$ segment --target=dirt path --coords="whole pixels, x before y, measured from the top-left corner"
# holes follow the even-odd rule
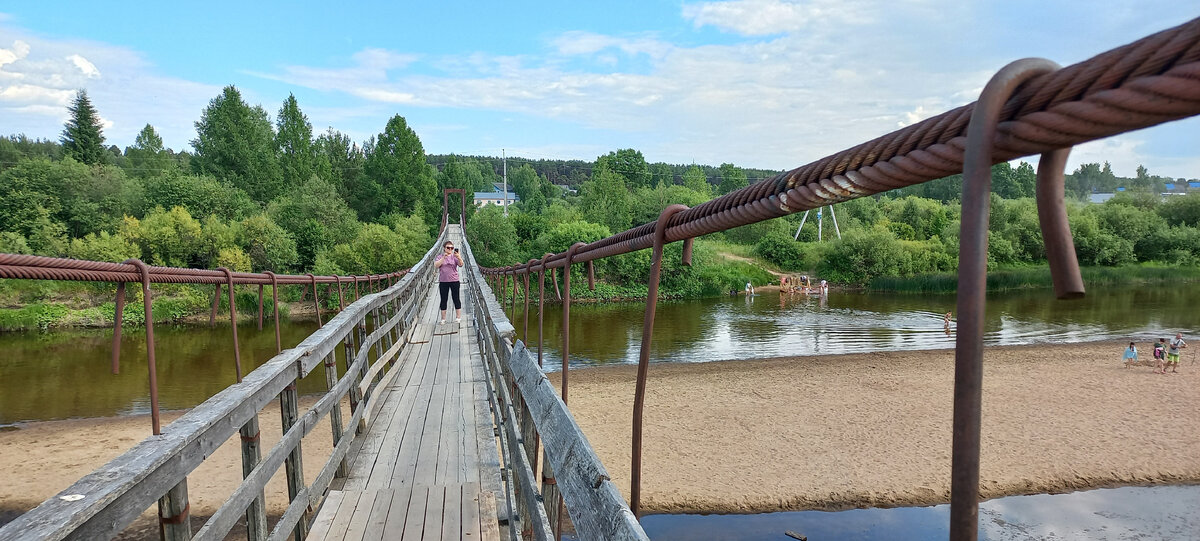
[[[767,272],[778,278],[786,275],[786,274],[763,266],[761,262],[755,259],[741,256],[726,252],[717,252],[718,255],[727,259],[737,261],[748,263],[755,265]]]

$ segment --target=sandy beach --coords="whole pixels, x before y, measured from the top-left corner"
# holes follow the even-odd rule
[[[934,350],[652,366],[646,408],[643,496],[648,512],[746,512],[935,504],[948,501],[953,350]],[[1200,368],[1187,350],[1178,374],[1157,375],[1148,367],[1122,368],[1120,342],[988,348],[986,356],[981,487],[983,498],[1123,485],[1200,483]],[[8,517],[37,505],[147,436],[150,422],[146,416],[28,423],[0,435],[0,508]],[[570,407],[611,474],[628,498],[631,413],[635,366],[572,369]],[[210,515],[241,480],[237,434],[188,478],[193,516]],[[330,450],[329,427],[323,423],[304,442],[306,479],[313,479]],[[261,413],[265,450],[279,439],[278,407],[274,403]],[[268,510],[277,515],[286,505],[286,486],[281,472],[267,488]],[[164,425],[181,413],[164,414]]]

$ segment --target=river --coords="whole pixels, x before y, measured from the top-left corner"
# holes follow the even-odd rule
[[[954,310],[955,296],[834,292],[823,298],[765,293],[758,296],[660,302],[651,357],[656,362],[693,362],[902,349],[953,348],[954,338],[943,329],[943,313]],[[0,333],[0,426],[17,422],[147,413],[149,408],[144,332],[134,328],[123,332],[120,375],[110,374],[111,329],[65,329],[61,330]],[[1130,337],[1144,343],[1157,337],[1200,334],[1194,307],[1200,306],[1200,287],[1189,285],[1092,290],[1083,300],[1057,301],[1048,289],[989,295],[985,342],[991,345],[1089,341]],[[156,348],[161,408],[166,410],[192,407],[235,381],[231,332],[227,323],[214,327],[156,325]],[[577,303],[572,306],[571,359],[574,366],[636,363],[644,313],[642,303]],[[274,332],[269,322],[261,332],[251,323],[238,325],[244,373],[274,355]],[[546,366],[557,367],[561,358],[561,304],[544,308]],[[315,320],[283,321],[281,332],[284,348],[293,346],[317,328]],[[318,371],[301,382],[301,393],[315,393],[324,389],[324,375]],[[523,313],[520,305],[512,323],[523,332]],[[532,347],[536,347],[536,306],[531,317]]]

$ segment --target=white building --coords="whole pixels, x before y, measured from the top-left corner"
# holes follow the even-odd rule
[[[474,192],[474,202],[477,207],[481,207],[489,205],[504,205],[505,196],[507,196],[507,205],[512,205],[519,201],[518,197],[515,193],[509,192],[506,194],[499,191],[493,192]]]

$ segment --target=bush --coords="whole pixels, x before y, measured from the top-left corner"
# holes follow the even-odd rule
[[[759,257],[775,264],[785,270],[793,271],[806,269],[804,253],[799,244],[788,235],[776,232],[764,236],[755,246],[754,253]]]

